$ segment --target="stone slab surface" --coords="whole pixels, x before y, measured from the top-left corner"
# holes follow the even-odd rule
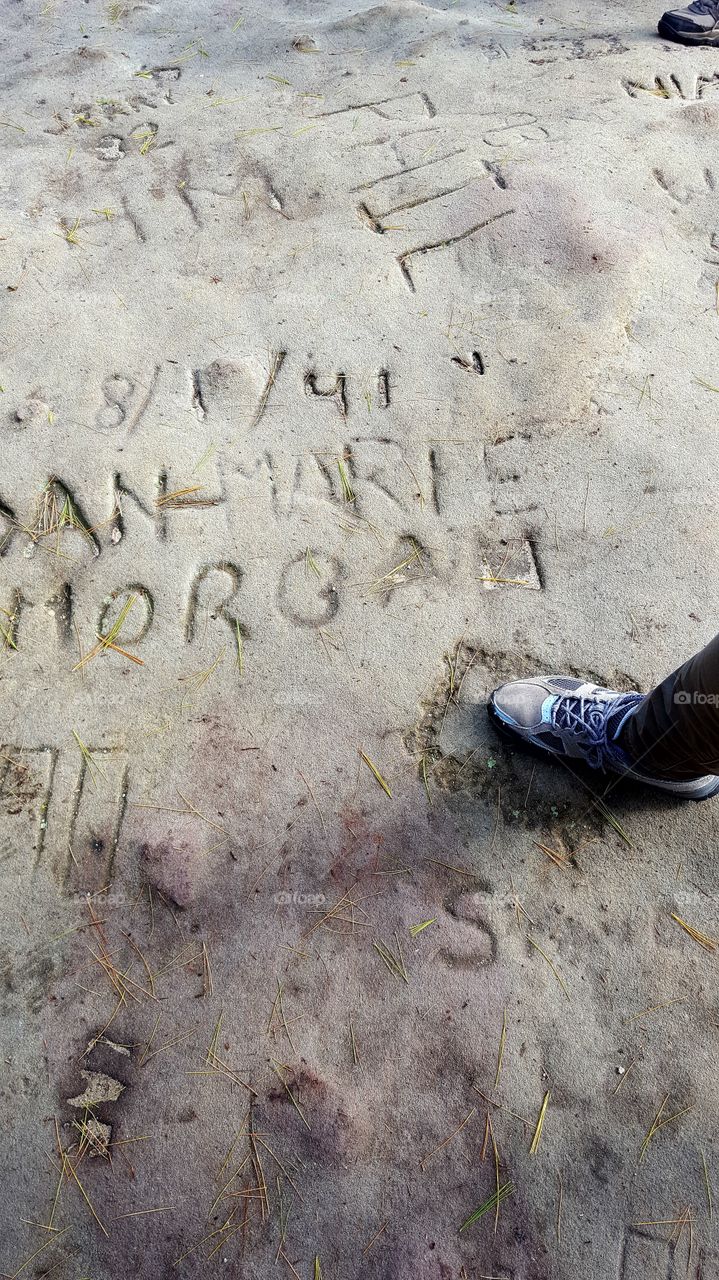
[[[80,3],[76,0],[7,1],[2,12],[0,442],[0,847],[2,858],[2,1272],[61,1280],[216,1276],[396,1280],[670,1280],[719,1274],[707,1189],[717,1184],[717,962],[671,916],[717,935],[717,804],[689,808],[617,787],[599,804],[597,783],[515,753],[493,735],[482,705],[497,680],[537,670],[588,673],[617,688],[644,688],[713,636],[718,508],[719,63],[714,53],[664,45],[648,5],[306,0]],[[459,1228],[497,1189],[512,1188],[466,1231]]]

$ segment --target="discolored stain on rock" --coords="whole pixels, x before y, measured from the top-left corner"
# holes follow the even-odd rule
[[[497,958],[497,937],[487,919],[487,893],[461,888],[452,892],[445,900],[445,909],[450,919],[444,932],[449,938],[448,944],[441,947],[439,951],[440,958],[451,967],[468,968],[491,963]]]
[[[334,1085],[304,1065],[298,1068],[283,1069],[281,1079],[268,1090],[265,1101],[257,1112],[270,1122],[274,1135],[282,1133],[288,1143],[302,1158],[342,1164],[351,1157],[356,1158],[366,1144],[368,1127],[360,1122],[359,1116],[347,1097],[341,1095]]]
[[[172,841],[141,845],[138,855],[148,883],[180,909],[188,908],[201,898],[206,874],[206,865],[199,850],[187,840],[179,838]]]

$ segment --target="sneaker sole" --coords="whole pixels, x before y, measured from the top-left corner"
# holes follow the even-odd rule
[[[658,25],[658,33],[663,38],[689,46],[700,46],[719,47],[719,31],[710,33],[696,33],[677,31],[662,19]]]
[[[711,798],[719,794],[719,775],[711,789],[701,794],[674,791],[671,781],[664,782],[645,779],[635,774],[592,769],[579,757],[571,757],[571,767],[585,771],[590,777],[619,778],[631,784],[652,789],[671,796],[676,799],[698,802]],[[491,701],[487,702],[487,710],[490,721],[502,739],[537,757],[564,761],[564,757],[547,748],[528,741],[504,722],[498,715]]]

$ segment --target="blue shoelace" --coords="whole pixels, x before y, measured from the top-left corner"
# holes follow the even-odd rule
[[[591,698],[564,696],[557,697],[551,712],[551,727],[563,741],[570,734],[589,765],[598,769],[604,769],[608,764],[616,766],[618,762],[624,764],[623,753],[613,740],[627,712],[643,699],[640,694],[628,694],[620,698],[600,702],[597,697]],[[617,722],[610,733],[609,720]]]

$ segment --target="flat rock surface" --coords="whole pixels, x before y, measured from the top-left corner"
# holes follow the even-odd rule
[[[483,705],[497,681],[538,670],[586,674],[612,687],[644,689],[712,637],[718,506],[719,63],[715,52],[670,46],[657,38],[651,5],[334,0],[7,2],[3,8],[0,244],[4,314],[0,344],[0,814],[2,867],[2,1272],[61,1280],[225,1276],[321,1280],[675,1280],[719,1275],[710,1193],[719,1189],[716,958],[674,919],[716,936],[718,803],[690,806],[616,786],[527,757],[496,739]]]

